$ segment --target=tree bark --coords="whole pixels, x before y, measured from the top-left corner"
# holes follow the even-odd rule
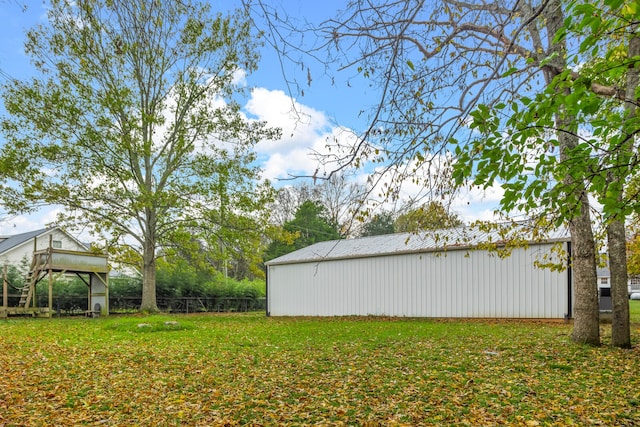
[[[147,312],[158,312],[156,293],[156,274],[155,251],[155,246],[145,241],[145,245],[143,255],[143,274],[142,295],[140,311]]]
[[[145,214],[147,221],[144,233],[143,252],[143,278],[142,295],[140,311],[147,312],[155,312],[159,311],[157,306],[156,291],[156,233],[157,228],[156,213],[153,209],[147,207]],[[150,178],[147,182],[151,182]]]
[[[572,252],[571,263],[574,291],[574,327],[572,336],[573,341],[593,345],[600,345],[598,295],[595,256],[595,247],[588,202],[586,192],[583,192],[582,203],[579,216],[570,222],[570,228],[572,243]]]
[[[612,345],[616,347],[625,348],[631,348],[628,290],[627,286],[628,278],[626,260],[626,235],[624,221],[616,219],[608,224],[607,229],[607,233],[609,256],[610,281],[612,302]]]

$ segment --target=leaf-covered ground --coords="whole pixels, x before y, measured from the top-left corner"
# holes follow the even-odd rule
[[[0,319],[0,426],[179,426],[254,425],[510,425],[533,426],[558,425],[640,425],[640,348],[621,350],[606,346],[595,348],[570,343],[571,325],[552,323],[518,322],[468,322],[367,318],[319,319],[278,319],[254,315],[221,315],[43,319]],[[634,344],[640,341],[640,324],[633,323]],[[611,327],[602,325],[605,344]]]

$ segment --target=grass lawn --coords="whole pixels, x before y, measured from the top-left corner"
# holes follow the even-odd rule
[[[265,318],[263,314],[214,315],[37,319],[0,319],[0,426],[63,426],[80,425],[109,426],[324,425],[519,425],[523,426],[566,425],[640,426],[640,347],[623,351],[606,346],[611,326],[602,325],[604,346],[597,349],[570,343],[571,326],[560,323],[497,321],[446,321],[370,318],[314,319]],[[634,343],[640,342],[640,301],[632,301]]]

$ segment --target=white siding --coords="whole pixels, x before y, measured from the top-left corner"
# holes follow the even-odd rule
[[[534,261],[541,258],[541,254],[550,250],[551,245],[533,245],[528,249],[515,249],[509,258],[500,258],[495,254],[480,250],[461,250],[442,253],[423,253],[334,260],[268,266],[268,312],[274,316],[320,316],[379,315],[421,317],[535,318],[564,318],[568,308],[567,281],[568,273],[535,268]]]
[[[19,267],[26,261],[27,269],[31,264],[34,248],[34,241],[31,239],[7,251],[0,258],[0,265],[11,265]],[[52,235],[52,240],[61,242],[61,249],[75,251],[86,251],[87,249],[71,238],[66,234],[58,229],[54,229],[44,233],[36,239],[36,250],[43,250],[49,247],[49,236]]]
[[[108,300],[107,274],[91,274],[90,277],[89,306],[89,310],[94,310],[96,303],[100,304],[100,313],[103,315],[109,315]]]

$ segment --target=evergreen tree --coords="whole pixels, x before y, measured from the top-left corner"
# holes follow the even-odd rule
[[[373,216],[370,221],[366,222],[363,226],[360,235],[362,237],[392,234],[396,232],[395,225],[393,215],[391,212],[383,212]]]
[[[322,205],[316,202],[308,200],[301,204],[296,211],[294,219],[285,223],[283,227],[284,231],[295,236],[292,242],[274,240],[269,246],[265,255],[265,260],[270,260],[294,251],[311,245],[319,242],[339,239],[340,235],[336,224],[332,223],[328,217],[325,209]]]

